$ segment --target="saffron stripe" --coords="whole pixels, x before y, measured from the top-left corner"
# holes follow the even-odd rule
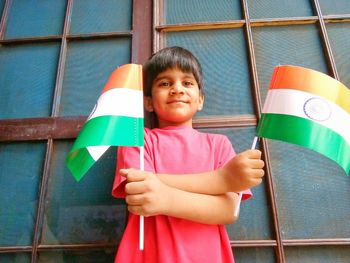
[[[102,92],[102,93],[107,91],[108,90],[116,88],[126,88],[138,90],[142,90],[142,67],[141,65],[133,64],[126,64],[122,66],[113,71],[104,88]]]
[[[350,169],[350,145],[346,142],[342,136],[318,123],[299,117],[282,114],[270,114],[262,113],[257,130],[257,135],[260,137],[284,141],[306,147],[326,156],[339,164],[348,176]],[[271,128],[273,127],[279,127],[277,128]]]
[[[315,94],[324,98],[337,104],[350,114],[350,90],[344,85],[340,82],[323,73],[313,70],[296,66],[285,65],[281,66],[275,67],[270,84],[270,89],[292,89],[299,90]]]

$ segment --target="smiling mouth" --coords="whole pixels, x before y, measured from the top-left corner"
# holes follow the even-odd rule
[[[186,104],[187,102],[179,100],[175,100],[173,101],[169,101],[168,104],[171,104],[182,103]]]

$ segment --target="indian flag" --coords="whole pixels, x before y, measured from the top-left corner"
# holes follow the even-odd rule
[[[127,64],[118,68],[112,73],[101,94],[94,108],[80,132],[72,148],[67,157],[66,163],[74,178],[79,181],[90,168],[102,155],[110,146],[143,146],[144,142],[144,128],[143,105],[142,80],[142,66],[134,64]]]
[[[340,82],[332,78],[327,75],[313,70],[295,66],[284,65],[275,68],[262,112],[261,118],[257,130],[257,136],[284,141],[306,147],[326,156],[340,165],[344,170],[346,174],[349,174],[350,168],[350,90]]]

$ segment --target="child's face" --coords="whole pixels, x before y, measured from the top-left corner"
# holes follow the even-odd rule
[[[153,82],[152,87],[152,97],[145,97],[145,106],[148,111],[154,111],[158,118],[160,128],[167,126],[175,126],[188,125],[192,126],[192,119],[196,112],[202,109],[204,101],[204,98],[202,94],[199,90],[198,84],[192,73],[186,73],[176,68],[172,68],[160,73]]]

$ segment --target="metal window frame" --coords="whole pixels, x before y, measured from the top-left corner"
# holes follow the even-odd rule
[[[0,45],[6,45],[30,43],[43,43],[55,41],[61,43],[52,110],[50,117],[0,120],[0,142],[31,141],[47,141],[47,146],[42,179],[40,184],[40,188],[36,220],[34,231],[33,242],[31,246],[20,246],[0,247],[0,253],[31,253],[31,263],[37,262],[38,258],[38,252],[44,251],[71,250],[103,250],[109,248],[115,248],[119,245],[115,243],[93,244],[48,245],[44,245],[40,244],[45,210],[45,203],[47,192],[50,171],[54,140],[76,138],[87,117],[88,116],[64,117],[60,117],[58,112],[62,90],[64,72],[67,55],[67,43],[71,40],[84,40],[104,38],[107,39],[123,37],[131,37],[131,62],[140,64],[144,63],[151,54],[152,50],[152,0],[133,0],[132,4],[133,8],[132,19],[132,30],[125,32],[121,32],[81,34],[70,34],[69,30],[71,23],[72,9],[74,0],[67,0],[63,31],[62,35],[57,36],[8,39],[4,38],[7,25],[9,10],[11,6],[12,0],[6,0],[0,23]]]
[[[119,244],[109,244],[41,245],[40,242],[48,180],[54,140],[75,138],[85,121],[87,116],[66,117],[58,117],[59,98],[62,91],[62,85],[67,52],[67,41],[78,39],[112,38],[128,36],[132,39],[131,62],[136,63],[143,63],[151,54],[164,46],[164,33],[176,31],[205,30],[227,28],[244,28],[247,46],[250,76],[253,81],[251,87],[256,116],[230,116],[211,118],[198,118],[194,120],[194,128],[224,128],[251,127],[256,126],[261,112],[261,101],[259,93],[259,85],[252,34],[252,27],[316,24],[318,28],[330,75],[339,80],[339,76],[325,25],[329,23],[344,23],[350,21],[350,14],[334,15],[323,15],[318,0],[311,0],[313,9],[316,16],[303,17],[263,19],[250,19],[247,0],[241,0],[243,20],[238,20],[164,25],[164,0],[133,0],[133,15],[132,30],[127,32],[119,32],[96,34],[82,34],[70,35],[69,30],[72,10],[73,0],[68,0],[66,10],[63,35],[57,36],[4,40],[4,36],[7,24],[8,15],[12,0],[6,0],[0,23],[0,45],[7,45],[34,42],[41,42],[60,41],[61,45],[52,112],[51,116],[47,118],[18,119],[0,120],[0,142],[26,141],[41,140],[47,141],[47,148],[43,175],[40,188],[38,209],[32,246],[22,246],[0,247],[0,253],[8,253],[31,252],[31,262],[37,262],[37,253],[41,251],[68,250],[88,250],[114,248]],[[282,263],[286,262],[284,248],[302,246],[350,246],[350,238],[296,239],[283,239],[279,219],[279,214],[271,172],[271,165],[268,146],[263,138],[262,149],[266,164],[266,185],[273,223],[274,239],[270,240],[239,240],[231,241],[232,247],[250,248],[269,247],[274,249],[277,261]]]

